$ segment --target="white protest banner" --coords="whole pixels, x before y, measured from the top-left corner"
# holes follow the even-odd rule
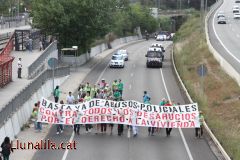
[[[162,106],[146,104],[131,100],[127,101],[115,101],[100,99],[93,99],[87,102],[82,103],[78,104],[63,104],[55,103],[44,98],[42,98],[39,109],[38,116],[38,122],[57,124],[71,125],[76,124],[88,124],[107,123],[120,124],[142,126],[147,127],[170,128],[192,128],[199,127],[199,116],[198,107],[197,103],[189,104],[185,105],[167,106]]]

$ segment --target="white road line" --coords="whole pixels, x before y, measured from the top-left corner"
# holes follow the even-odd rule
[[[133,77],[133,75],[135,74],[131,73],[131,77]]]
[[[188,145],[185,138],[183,133],[180,127],[179,130],[179,131],[184,144],[186,150],[189,158],[189,160],[193,160],[193,158]],[[162,69],[160,69],[161,75],[163,82],[164,87],[168,98],[169,100],[170,102],[171,100],[171,99],[168,91],[166,85],[163,75]]]
[[[109,67],[109,65],[110,61],[101,73],[98,78],[95,84],[97,84],[99,82],[107,68]],[[62,160],[66,160],[69,150],[67,149],[66,149],[62,158]],[[68,142],[72,142],[75,134],[74,133],[73,131],[72,134]]]
[[[214,21],[216,17],[216,15],[219,9],[215,12],[212,22],[212,26],[213,26],[214,33],[218,40],[221,44],[223,47],[229,54],[230,55],[239,63],[240,63],[240,60],[228,50],[228,49],[223,43],[219,37],[216,32],[215,25]]]
[[[239,38],[240,36],[239,34],[237,34],[237,38]]]
[[[62,160],[66,160],[69,150],[67,149],[66,149],[62,158]],[[75,132],[73,132],[68,142],[72,142],[75,134],[73,133]]]
[[[132,87],[132,86],[130,83],[129,88],[130,91]]]

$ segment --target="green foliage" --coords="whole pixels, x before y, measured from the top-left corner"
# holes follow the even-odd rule
[[[33,14],[34,16],[33,23],[35,27],[43,29],[46,32],[50,34],[58,36],[62,47],[70,47],[74,45],[79,45],[82,52],[86,52],[90,45],[96,37],[100,37],[106,34],[109,30],[111,26],[111,22],[113,21],[111,14],[112,15],[116,7],[116,1],[114,0],[94,1],[96,0],[50,0],[33,0]]]
[[[33,17],[34,15],[33,24],[34,26],[43,30],[47,33],[58,37],[60,42],[61,47],[70,47],[74,45],[78,45],[82,53],[86,52],[95,39],[100,39],[110,32],[114,33],[118,36],[123,36],[132,35],[136,27],[140,26],[142,30],[148,30],[148,32],[154,32],[157,26],[157,22],[151,15],[149,9],[138,4],[129,5],[129,0],[100,0],[102,1],[91,0],[33,0]]]

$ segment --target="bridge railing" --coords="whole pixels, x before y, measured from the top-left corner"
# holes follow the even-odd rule
[[[12,81],[12,63],[14,59],[14,57],[10,56],[10,54],[14,47],[14,34],[13,34],[4,48],[1,52],[0,55],[0,87],[4,87],[6,85],[10,82]]]

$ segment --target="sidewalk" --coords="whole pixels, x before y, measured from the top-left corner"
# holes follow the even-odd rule
[[[15,57],[12,67],[12,73],[13,81],[6,85],[5,87],[1,88],[0,89],[0,111],[2,107],[3,107],[14,97],[32,81],[33,80],[28,80],[27,77],[27,67],[33,63],[41,54],[43,51],[40,52],[39,50],[33,50],[33,52],[25,51],[12,51],[10,55],[14,57]],[[17,63],[19,58],[22,58],[22,66],[23,64],[22,71],[22,79],[18,79],[17,76],[17,67],[18,69]]]
[[[11,33],[15,31],[17,29],[31,29],[31,26],[29,25],[24,26],[17,27],[2,29],[0,27],[0,35],[3,34],[7,33]]]
[[[68,93],[70,91],[74,92],[77,90],[77,86],[78,87],[89,72],[108,55],[112,53],[113,51],[123,47],[132,44],[137,42],[131,42],[126,44],[120,45],[113,49],[110,49],[100,54],[99,54],[93,58],[88,62],[82,66],[77,68],[73,73],[72,71],[69,77],[60,87],[62,92]],[[18,137],[17,137],[19,141],[24,142],[31,142],[35,143],[46,137],[51,126],[50,124],[45,124],[47,125],[43,125],[43,130],[44,131],[36,133],[34,129],[32,124],[30,128],[29,128],[19,133]],[[10,156],[10,160],[16,160],[14,159],[25,160],[31,160],[34,155],[36,151],[37,150],[15,150],[13,154],[11,155]],[[67,94],[62,93],[60,96],[60,100],[64,100],[65,102]],[[14,140],[12,144],[16,144],[16,140]],[[53,100],[53,97],[49,97],[50,100]],[[142,41],[136,41],[140,43]],[[21,157],[21,159],[18,158]]]

